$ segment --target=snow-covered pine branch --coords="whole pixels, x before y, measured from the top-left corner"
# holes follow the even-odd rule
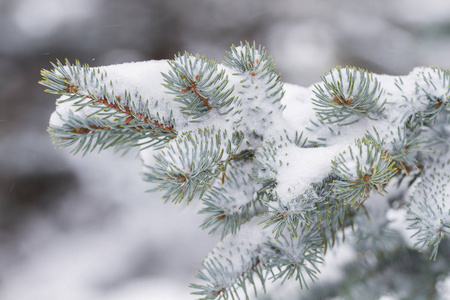
[[[206,258],[198,275],[200,282],[192,286],[203,299],[220,299],[237,298],[248,293],[249,284],[255,288],[269,280],[285,280],[292,277],[299,281],[301,288],[318,278],[325,252],[350,232],[359,246],[389,252],[398,233],[389,227],[386,215],[389,210],[406,207],[409,213],[407,226],[417,238],[418,250],[424,250],[432,246],[431,256],[436,259],[439,244],[450,230],[450,204],[448,199],[450,116],[450,71],[435,67],[415,68],[409,75],[398,77],[374,74],[352,67],[338,67],[327,72],[321,77],[322,81],[308,88],[283,83],[264,47],[246,42],[231,48],[222,64],[188,53],[176,55],[173,60],[150,61],[92,68],[86,65],[57,62],[50,71],[43,70],[41,84],[47,87],[47,92],[58,95],[56,110],[51,117],[49,131],[56,145],[62,147],[71,146],[74,152],[87,152],[113,147],[122,151],[138,146],[145,168],[145,179],[151,182],[154,189],[164,191],[166,199],[176,203],[201,200],[200,213],[206,216],[202,228],[222,233],[222,241]],[[396,206],[387,198],[393,194],[397,197]],[[406,191],[412,187],[414,191],[409,199]]]

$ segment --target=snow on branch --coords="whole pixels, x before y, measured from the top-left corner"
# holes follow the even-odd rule
[[[268,280],[285,280],[295,278],[302,288],[319,277],[325,252],[350,232],[362,249],[391,251],[397,236],[386,216],[392,210],[407,207],[409,211],[408,228],[414,232],[419,250],[433,246],[431,257],[436,259],[439,245],[450,230],[448,174],[450,127],[450,71],[435,67],[421,67],[404,76],[379,75],[353,67],[337,67],[323,74],[320,82],[307,88],[283,83],[264,47],[246,42],[231,48],[222,64],[188,53],[176,55],[173,60],[151,61],[93,68],[86,65],[56,62],[51,70],[42,70],[42,83],[49,93],[58,95],[56,110],[51,117],[48,130],[57,146],[70,147],[76,153],[112,147],[122,151],[138,146],[145,167],[144,178],[153,184],[153,190],[163,191],[165,199],[174,203],[201,202],[200,213],[206,216],[201,228],[221,233],[222,241],[206,258],[198,275],[201,282],[192,286],[203,299],[226,299],[247,296],[250,285],[255,291]],[[415,187],[411,199],[404,196],[410,186]]]

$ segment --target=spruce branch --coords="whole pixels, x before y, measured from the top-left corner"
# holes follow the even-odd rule
[[[393,158],[381,145],[373,142],[366,137],[354,141],[354,146],[350,146],[348,150],[342,153],[332,161],[332,172],[338,179],[333,182],[333,192],[337,198],[342,199],[345,204],[350,203],[352,206],[357,204],[357,208],[361,206],[368,197],[371,190],[374,190],[381,195],[386,194],[385,187],[397,172],[397,170],[394,166]]]
[[[198,213],[209,215],[200,226],[205,229],[211,228],[210,233],[213,233],[222,228],[222,239],[229,233],[235,235],[242,224],[247,222],[252,218],[260,214],[265,210],[262,202],[260,193],[257,193],[257,188],[251,178],[249,173],[241,170],[246,169],[238,165],[233,167],[227,175],[226,181],[221,184],[220,183],[212,187],[212,189],[208,190],[202,200],[205,207]]]
[[[323,262],[322,252],[323,248],[320,233],[317,227],[309,229],[302,226],[296,228],[297,233],[293,235],[290,233],[282,234],[279,239],[267,242],[268,246],[271,251],[268,257],[268,261],[265,265],[271,269],[273,281],[280,279],[284,281],[293,277],[298,281],[301,289],[308,288],[308,280],[313,282],[318,279],[317,275],[319,272],[318,265]]]
[[[364,214],[360,213],[355,215],[353,219],[353,227],[352,242],[358,251],[363,252],[368,251],[382,255],[402,246],[403,240],[399,232],[391,226],[391,222],[386,215],[390,208],[388,198],[378,194],[372,194],[364,206],[365,210]],[[390,191],[396,189],[390,185],[389,188]]]
[[[220,114],[228,114],[233,108],[232,104],[235,99],[232,95],[233,89],[228,83],[228,79],[224,70],[220,70],[215,62],[207,60],[199,55],[193,55],[187,53],[176,56],[174,60],[169,62],[171,68],[167,74],[162,74],[165,82],[164,86],[175,96],[174,100],[181,103],[181,111],[186,114],[191,115],[195,118],[199,118],[214,108],[219,110]]]
[[[449,111],[450,91],[450,75],[449,71],[438,67],[432,67],[430,68],[422,68],[418,74],[418,77],[416,83],[416,95],[422,103],[427,106],[422,115],[422,122],[433,124],[441,111]]]
[[[208,256],[202,264],[203,269],[199,271],[197,277],[205,283],[190,285],[197,291],[192,294],[206,296],[200,299],[240,299],[239,290],[248,298],[248,285],[252,285],[256,295],[256,283],[260,282],[263,286],[267,279],[284,281],[292,277],[299,282],[301,288],[307,287],[308,281],[315,281],[319,272],[317,265],[322,262],[322,255],[321,238],[317,228],[308,230],[303,227],[298,228],[297,237],[293,237],[290,233],[282,234],[278,240],[274,240],[265,230],[261,230],[254,221],[253,221],[240,231],[237,236],[229,237],[218,245]]]
[[[189,202],[196,197],[201,198],[206,191],[211,188],[212,182],[220,176],[226,176],[228,166],[233,157],[237,152],[244,137],[242,133],[236,132],[230,134],[226,131],[205,128],[187,132],[182,134],[171,142],[155,156],[156,161],[154,166],[148,166],[144,179],[157,184],[156,190],[165,191],[164,198],[178,204],[184,200]]]
[[[224,60],[223,65],[229,68],[231,73],[230,79],[235,85],[235,91],[239,96],[240,101],[236,105],[240,111],[239,115],[240,119],[235,122],[242,131],[254,133],[245,135],[251,145],[259,146],[261,139],[274,123],[282,121],[282,112],[285,107],[281,104],[281,100],[285,94],[284,87],[279,74],[275,74],[275,65],[262,46],[257,47],[255,43],[251,44],[248,42],[242,43],[237,47],[233,45]]]
[[[232,44],[231,51],[228,52],[223,64],[236,72],[233,75],[241,77],[239,84],[245,89],[252,88],[252,85],[257,81],[261,81],[264,83],[266,95],[266,100],[270,100],[272,104],[278,104],[278,109],[283,109],[280,102],[284,94],[283,90],[283,86],[280,80],[280,75],[275,73],[275,66],[271,57],[268,56],[265,48],[260,45],[257,47],[254,41],[252,45],[248,42],[242,43],[237,47]],[[258,99],[258,95],[253,98],[248,96],[246,99],[252,101]]]
[[[231,48],[221,65],[197,55],[179,54],[172,60],[153,61],[117,66],[91,68],[87,65],[56,62],[51,71],[43,70],[41,84],[47,87],[47,92],[58,95],[56,112],[52,115],[49,130],[55,144],[82,153],[109,148],[126,151],[132,147],[138,147],[145,166],[144,178],[164,193],[165,200],[178,203],[200,199],[202,207],[199,212],[206,216],[201,228],[221,234],[222,241],[205,259],[198,274],[201,283],[191,285],[202,299],[238,299],[243,295],[248,298],[249,288],[255,291],[268,280],[284,281],[294,277],[303,289],[319,277],[324,255],[329,249],[345,241],[347,235],[359,251],[378,253],[391,253],[402,242],[391,228],[386,214],[406,204],[409,211],[408,222],[418,241],[416,245],[421,251],[433,246],[431,257],[436,258],[438,249],[450,230],[447,195],[450,126],[450,71],[439,68],[418,68],[406,76],[375,75],[361,69],[337,67],[321,77],[322,82],[306,88],[283,83],[264,47],[246,42]],[[410,203],[403,198],[409,188],[414,189]]]
[[[411,198],[411,203],[408,210],[408,220],[409,224],[408,229],[413,230],[417,240],[415,245],[421,252],[429,247],[433,247],[431,253],[431,259],[435,260],[437,255],[439,245],[444,237],[450,233],[450,225],[449,194],[450,174],[440,172],[435,168],[431,171],[426,172],[421,176],[422,181],[418,183]],[[441,168],[447,164],[441,164]]]
[[[320,219],[319,214],[325,214],[324,203],[329,201],[331,190],[329,183],[326,179],[325,181],[311,184],[313,186],[297,197],[287,203],[283,203],[278,199],[274,197],[269,201],[265,202],[269,210],[266,212],[265,227],[269,227],[274,226],[272,232],[276,239],[284,232],[289,231],[294,237],[300,224],[308,228],[316,225],[317,220]]]
[[[408,175],[408,169],[411,167],[417,170],[418,168],[417,164],[418,164],[417,156],[419,152],[424,152],[431,151],[431,149],[425,147],[429,142],[422,136],[420,136],[422,129],[417,123],[415,127],[410,127],[408,121],[400,127],[397,127],[397,132],[391,131],[382,139],[376,129],[377,128],[373,128],[374,134],[368,131],[365,136],[374,143],[384,144],[393,160],[395,161],[398,168],[403,170]]]
[[[49,124],[48,131],[52,138],[54,144],[58,147],[73,147],[71,152],[75,154],[79,152],[83,152],[83,155],[96,149],[100,151],[112,147],[117,151],[126,151],[133,147],[140,147],[144,149],[148,147],[159,148],[166,144],[172,137],[171,135],[162,135],[155,139],[146,127],[135,125],[131,122],[124,125],[119,124],[95,117],[82,117],[70,112],[67,120],[63,120],[64,123],[60,126]]]
[[[58,99],[58,104],[71,104],[75,109],[65,118],[60,116],[60,119],[68,123],[62,126],[49,126],[49,134],[55,134],[54,139],[59,145],[69,145],[66,140],[80,140],[79,146],[74,150],[75,154],[81,150],[85,153],[98,146],[103,149],[113,146],[125,148],[142,145],[137,140],[137,131],[141,138],[147,140],[144,144],[158,146],[175,137],[177,133],[174,128],[174,121],[170,115],[168,120],[156,113],[152,116],[149,110],[149,103],[144,101],[140,95],[133,95],[126,90],[120,95],[115,95],[112,80],[107,84],[107,73],[98,68],[91,68],[87,65],[81,65],[77,60],[74,66],[67,59],[65,66],[58,60],[56,64],[51,65],[55,68],[50,71],[44,69],[41,73],[44,79],[39,83],[49,88],[45,92],[63,96]],[[96,140],[95,147],[92,147],[93,131],[99,132],[102,127],[111,129],[111,124],[116,130],[103,131],[103,134],[96,134]],[[80,134],[91,134],[88,138],[80,136]],[[99,120],[94,124],[92,120],[94,116]],[[100,124],[100,119],[110,124]],[[75,135],[69,136],[69,131],[73,131]],[[158,100],[153,107],[158,108]],[[83,121],[80,116],[90,120]],[[131,135],[125,139],[124,135]],[[88,126],[89,121],[92,126]],[[133,142],[127,145],[123,144]]]
[[[201,283],[191,285],[196,291],[192,294],[203,296],[201,299],[207,300],[212,299],[240,299],[240,291],[242,291],[248,300],[248,285],[252,285],[255,293],[257,293],[256,284],[261,283],[264,288],[268,273],[263,266],[263,258],[265,245],[265,241],[269,238],[265,232],[261,231],[254,221],[244,225],[237,236],[229,236],[224,240],[218,244],[216,248],[206,257],[202,264],[203,269],[198,271],[197,278],[201,280]]]
[[[381,115],[384,109],[384,103],[386,102],[381,99],[383,91],[379,82],[372,74],[360,69],[347,67],[345,68],[337,67],[321,77],[323,83],[315,85],[314,93],[316,97],[311,100],[316,105],[315,109],[320,121],[328,123],[337,123],[340,125],[345,125],[353,123],[364,117],[374,119]]]

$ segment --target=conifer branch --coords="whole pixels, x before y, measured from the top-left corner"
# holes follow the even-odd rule
[[[357,208],[365,202],[369,196],[371,189],[382,195],[386,194],[385,187],[397,172],[397,170],[394,166],[393,158],[384,150],[380,144],[374,143],[366,137],[365,138],[356,140],[354,146],[350,146],[348,151],[341,153],[336,159],[332,161],[332,172],[339,178],[332,183],[334,187],[333,192],[338,198],[343,200],[345,204],[350,203],[353,205],[357,204]]]
[[[166,144],[172,137],[171,135],[162,135],[155,139],[146,127],[134,125],[131,121],[129,124],[122,125],[95,117],[91,117],[83,118],[70,112],[68,120],[64,120],[64,124],[60,126],[50,125],[48,131],[51,135],[54,144],[58,147],[75,147],[70,151],[75,154],[79,152],[83,152],[83,155],[96,149],[100,151],[108,148],[113,147],[118,151],[122,150],[126,151],[135,146],[140,147],[143,149],[150,147],[159,148]]]
[[[195,198],[202,198],[203,194],[212,186],[213,181],[223,174],[227,173],[227,168],[234,155],[236,154],[243,139],[242,133],[235,132],[230,135],[225,131],[206,128],[184,133],[170,143],[155,157],[156,161],[155,166],[149,166],[148,170],[145,174],[145,180],[153,182],[158,185],[155,189],[165,191],[164,198],[173,202],[178,203],[184,200],[189,202]]]
[[[337,123],[341,125],[345,125],[353,123],[364,117],[371,118],[376,118],[382,114],[385,101],[381,99],[383,91],[379,82],[373,75],[363,70],[348,67],[344,68],[338,67],[325,74],[322,78],[323,83],[315,85],[313,102],[316,106],[315,110],[319,117],[319,120],[328,123]]]
[[[199,55],[179,54],[169,61],[152,61],[121,66],[93,68],[86,65],[56,62],[51,71],[43,70],[41,84],[47,87],[47,92],[58,95],[56,112],[52,116],[49,131],[58,147],[71,147],[75,154],[110,148],[127,151],[131,147],[139,147],[145,166],[144,179],[154,184],[153,190],[163,191],[165,200],[177,203],[201,200],[201,212],[206,218],[200,227],[221,234],[222,241],[205,259],[198,274],[201,283],[191,285],[202,299],[239,299],[269,280],[297,279],[302,289],[319,278],[324,255],[329,249],[346,240],[346,234],[357,250],[377,253],[393,253],[402,243],[397,232],[391,228],[387,213],[400,207],[408,208],[408,229],[413,230],[419,251],[431,248],[431,259],[438,258],[438,249],[450,231],[448,194],[450,149],[450,71],[435,67],[414,69],[409,75],[396,77],[375,75],[361,69],[336,67],[321,77],[322,81],[307,89],[283,83],[264,47],[246,42],[231,48],[221,65]],[[404,196],[409,188],[414,189],[410,200]],[[147,151],[148,146],[159,152]]]
[[[442,173],[435,169],[422,174],[422,181],[418,183],[411,198],[411,203],[408,210],[408,214],[409,228],[415,232],[413,236],[417,237],[416,245],[420,252],[432,246],[431,259],[435,260],[437,255],[439,245],[444,237],[450,233],[450,225],[449,194],[450,175],[446,173]],[[448,165],[444,163],[442,166]]]
[[[68,140],[77,140],[80,134],[90,134],[102,127],[112,127],[92,124],[98,128],[87,126],[88,120],[83,121],[78,117],[90,118],[94,116],[98,119],[115,124],[116,130],[109,130],[107,134],[97,134],[96,145],[103,149],[115,144],[119,147],[137,146],[142,144],[135,142],[136,131],[141,133],[141,138],[151,140],[143,143],[149,145],[159,145],[175,137],[177,134],[174,128],[174,121],[171,116],[167,121],[156,112],[152,117],[149,111],[149,103],[144,101],[141,96],[132,94],[126,90],[120,95],[115,95],[113,83],[107,81],[107,73],[98,68],[91,68],[87,65],[82,66],[77,60],[74,66],[67,59],[65,66],[58,60],[56,64],[51,65],[55,68],[50,71],[44,69],[41,73],[44,79],[39,83],[49,88],[45,92],[63,96],[56,103],[61,104],[68,103],[75,108],[63,121],[68,122],[65,129],[54,127],[48,128],[51,134],[55,133],[54,141],[62,138]],[[67,131],[67,127],[72,127],[72,131],[77,134],[70,137],[62,132]],[[83,148],[85,153],[95,147],[80,146],[76,152]],[[95,137],[91,134],[88,139],[82,137],[79,145],[84,145],[85,141]],[[86,126],[75,127],[71,126],[84,121]],[[112,144],[108,138],[109,135],[116,136]],[[119,145],[128,141],[132,141],[135,143],[128,145]],[[134,138],[124,138],[125,134],[134,135]],[[58,140],[57,144],[68,144]],[[157,101],[154,108],[158,107]],[[124,133],[127,129],[129,133]],[[109,143],[104,145],[101,143]]]
[[[221,114],[228,114],[233,108],[232,103],[235,102],[235,98],[231,96],[234,88],[229,86],[227,76],[224,70],[219,71],[216,63],[212,61],[208,61],[199,55],[191,55],[187,53],[183,55],[179,54],[174,60],[169,62],[171,69],[167,74],[162,74],[165,81],[164,86],[175,96],[174,100],[182,103],[181,110],[183,113],[191,115],[197,118],[207,113],[214,108],[219,109]]]
[[[263,197],[257,192],[257,188],[248,173],[242,171],[243,167],[235,165],[228,173],[225,180],[221,183],[217,184],[211,190],[207,191],[201,202],[206,206],[198,213],[209,215],[201,225],[203,229],[211,228],[210,233],[213,233],[222,228],[222,239],[229,233],[235,235],[242,224],[247,222],[252,218],[264,212],[264,206],[261,199]]]

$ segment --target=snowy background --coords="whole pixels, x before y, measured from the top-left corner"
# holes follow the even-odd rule
[[[125,1],[89,0],[0,0],[0,300],[150,300],[194,299],[188,286],[203,258],[220,238],[199,230],[202,218],[195,214],[195,204],[188,207],[164,204],[157,194],[144,193],[150,186],[140,179],[141,165],[134,152],[122,158],[110,151],[76,158],[64,150],[54,150],[46,130],[49,117],[54,108],[55,97],[43,92],[44,88],[38,84],[40,68],[51,68],[48,62],[66,58],[95,66],[142,60],[172,58],[175,53],[187,51],[201,54],[220,62],[231,45],[246,39],[264,45],[272,56],[284,81],[306,86],[318,81],[320,74],[337,65],[351,65],[364,68],[376,73],[403,75],[409,73],[414,66],[433,65],[450,68],[450,1],[388,0],[370,1],[279,1],[221,0],[129,0]],[[297,299],[292,289],[287,288],[274,299]]]

